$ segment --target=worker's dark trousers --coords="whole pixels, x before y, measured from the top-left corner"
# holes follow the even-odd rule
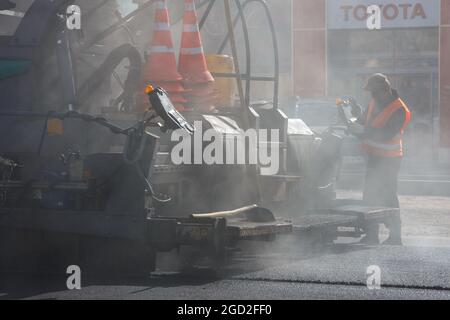
[[[366,176],[363,197],[364,203],[370,206],[375,206],[399,208],[399,202],[397,194],[398,176],[402,159],[401,157],[385,157],[371,156],[371,154],[368,158]],[[397,240],[401,239],[401,223],[400,214],[391,219],[386,224],[390,231],[390,238]],[[378,228],[376,228],[376,232],[378,235]]]

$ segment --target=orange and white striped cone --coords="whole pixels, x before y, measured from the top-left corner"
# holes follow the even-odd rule
[[[177,81],[182,80],[182,76],[178,73],[176,63],[176,58],[173,46],[169,16],[166,0],[156,0],[154,3],[155,8],[154,29],[154,34],[147,62],[145,65],[145,74],[153,81]]]
[[[177,70],[176,58],[174,50],[170,25],[169,14],[166,0],[155,0],[154,4],[155,8],[154,29],[154,33],[149,54],[143,68],[141,78],[141,82],[138,102],[140,107],[145,110],[150,107],[147,95],[143,93],[145,88],[148,84],[161,87],[167,91],[171,100],[176,100],[179,109],[183,109],[182,103],[187,102],[182,95],[186,91],[182,83],[183,78]]]
[[[213,82],[214,78],[208,70],[200,33],[198,25],[198,20],[194,0],[184,0],[185,8],[183,22],[183,30],[181,44],[181,49],[179,59],[179,64],[178,69],[187,84],[193,84]]]
[[[185,86],[191,91],[187,94],[188,101],[188,105],[193,108],[200,111],[209,111],[213,109],[218,97],[214,90],[214,79],[207,67],[206,58],[204,52],[200,33],[198,25],[198,20],[194,0],[184,0],[185,8],[183,23],[183,30],[178,70],[183,77]]]

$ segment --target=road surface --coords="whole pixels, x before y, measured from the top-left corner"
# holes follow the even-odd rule
[[[157,272],[144,279],[92,279],[82,274],[82,290],[67,290],[65,276],[19,274],[0,274],[0,299],[182,299],[197,299],[201,300],[214,299],[355,299],[450,299],[450,198],[430,197],[401,197],[403,222],[404,246],[365,246],[346,239],[340,239],[334,245],[308,250],[299,245],[293,237],[284,237],[273,243],[266,243],[255,248],[251,245],[244,247],[242,251],[235,253],[233,260],[226,266],[221,269],[219,274],[205,268],[177,271],[164,270],[162,264]],[[367,267],[375,265],[380,268],[381,289],[369,290],[367,286]],[[358,197],[357,193],[341,192],[343,196]]]

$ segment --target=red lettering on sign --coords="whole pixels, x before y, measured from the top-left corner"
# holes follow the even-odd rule
[[[398,7],[393,4],[389,4],[384,7],[383,14],[386,20],[393,20],[397,18],[399,13],[399,11]]]
[[[411,19],[415,19],[418,16],[423,17],[421,18],[426,19],[426,16],[425,11],[423,7],[420,3],[417,3],[414,7],[413,12],[411,18]]]
[[[397,4],[392,3],[384,5],[382,4],[378,5],[382,11],[384,19],[389,20],[401,19],[408,20],[413,20],[419,17],[423,19],[428,19],[424,8],[421,3],[414,3],[416,4],[407,3]],[[349,22],[352,18],[359,21],[363,21],[368,19],[369,15],[367,12],[367,5],[360,4],[355,6],[349,5],[343,5],[339,7],[344,12],[344,21]]]
[[[408,14],[409,10],[408,10],[411,6],[412,8],[412,4],[399,4],[399,7],[403,9],[403,17],[405,20],[408,19]]]
[[[345,14],[345,21],[349,21],[350,17],[350,12],[353,7],[354,6],[348,5],[344,6],[341,6],[341,9],[344,10]]]
[[[367,7],[364,5],[358,5],[356,6],[355,7],[353,13],[354,18],[361,21],[363,20],[367,20],[368,16],[367,11]]]

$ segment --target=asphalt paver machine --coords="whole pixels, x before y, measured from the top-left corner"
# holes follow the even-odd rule
[[[30,267],[34,271],[51,267],[60,270],[73,263],[86,269],[122,273],[146,273],[154,270],[157,254],[188,246],[197,249],[221,264],[229,251],[245,240],[269,241],[285,233],[317,234],[329,241],[338,237],[341,227],[348,228],[341,235],[358,236],[372,223],[381,222],[395,211],[336,202],[334,188],[341,139],[331,131],[319,138],[300,120],[287,118],[278,107],[279,63],[276,34],[268,5],[262,0],[198,1],[197,6],[202,13],[199,25],[201,30],[217,6],[221,5],[227,32],[218,50],[219,54],[228,48],[234,60],[234,72],[212,74],[217,79],[235,79],[239,95],[234,108],[218,106],[209,112],[195,110],[178,112],[160,88],[148,89],[147,94],[153,109],[136,113],[134,96],[138,92],[144,53],[139,43],[150,35],[140,30],[151,30],[150,12],[153,1],[137,1],[137,8],[124,15],[119,14],[115,1],[21,0],[0,2],[0,24],[5,32],[0,39],[0,268],[17,270]],[[173,164],[170,155],[175,145],[170,138],[174,129],[195,136],[194,122],[220,133],[224,140],[243,135],[246,129],[277,129],[280,133],[278,142],[259,137],[258,147],[279,149],[279,167],[277,174],[263,175],[259,164],[212,165],[200,164]],[[245,9],[250,5],[258,5],[269,26],[268,47],[273,48],[273,74],[260,76],[252,71],[250,38]],[[67,30],[67,7],[74,4],[88,7],[83,18],[85,29]],[[255,81],[272,84],[273,101],[252,101],[252,85]],[[238,52],[235,35],[238,31],[243,41],[243,54]],[[245,64],[238,58],[244,55]]]

